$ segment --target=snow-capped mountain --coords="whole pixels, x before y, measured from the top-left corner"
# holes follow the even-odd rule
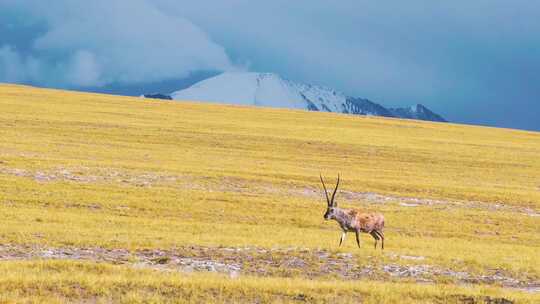
[[[435,121],[446,122],[444,118],[437,114],[433,112],[421,104],[417,104],[417,105],[406,108],[389,108],[390,112],[396,117],[412,119]]]
[[[378,104],[366,99],[351,97],[332,89],[320,86],[297,83],[284,79],[273,73],[234,72],[221,74],[199,82],[188,88],[174,92],[169,96],[175,100],[185,100],[260,106],[284,108],[303,109],[314,111],[322,111],[366,115],[420,119],[426,120],[445,121],[441,117],[421,105],[403,109],[388,109]],[[167,98],[169,95],[145,95],[145,97]]]

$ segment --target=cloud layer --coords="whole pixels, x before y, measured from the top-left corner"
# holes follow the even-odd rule
[[[170,78],[187,76],[190,72],[200,70],[228,70],[233,68],[224,48],[212,41],[206,33],[189,21],[179,16],[171,16],[151,5],[149,1],[137,0],[108,1],[104,0],[90,1],[8,1],[0,1],[0,8],[4,13],[4,17],[9,20],[8,14],[18,17],[5,26],[17,29],[31,26],[35,24],[42,24],[44,30],[31,38],[25,49],[8,41],[0,41],[0,77],[1,81],[18,82],[23,81],[52,86],[99,86],[115,82],[123,83],[153,82]]]

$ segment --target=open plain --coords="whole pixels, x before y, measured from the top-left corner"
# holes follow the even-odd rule
[[[540,303],[540,133],[474,126],[301,111],[166,101],[42,89],[12,85],[0,85],[0,298],[0,302],[76,302],[84,303],[137,302],[358,303]],[[326,206],[318,175],[323,174],[332,188],[338,172],[343,179],[336,199],[340,206],[384,213],[386,219],[384,251],[373,248],[373,239],[364,233],[360,250],[351,236],[338,248],[340,232],[336,223],[322,219]]]

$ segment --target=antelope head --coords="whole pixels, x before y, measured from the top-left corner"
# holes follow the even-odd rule
[[[331,198],[329,198],[328,193],[323,180],[322,175],[320,175],[320,178],[324,189],[325,195],[327,202],[327,209],[324,215],[324,219],[327,220],[335,219],[336,215],[337,207],[337,203],[334,199],[339,185],[340,177],[338,173],[338,176],[336,186],[332,194]]]

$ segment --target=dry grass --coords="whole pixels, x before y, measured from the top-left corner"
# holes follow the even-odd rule
[[[540,281],[540,217],[536,216],[540,211],[540,133],[513,130],[321,113],[172,102],[38,89],[18,86],[0,86],[0,211],[3,217],[0,227],[0,243],[62,247],[93,247],[138,249],[151,248],[171,248],[190,245],[271,248],[299,247],[353,253],[355,259],[379,265],[420,263],[394,258],[401,255],[423,256],[422,263],[480,275],[499,271],[524,282]],[[342,205],[384,212],[387,219],[387,240],[385,254],[373,251],[371,238],[363,235],[364,247],[360,251],[349,238],[342,249],[337,248],[339,233],[334,223],[322,222],[323,198],[317,192],[319,171],[330,177],[341,171],[344,190],[354,193],[337,197]],[[434,278],[435,285],[416,287],[409,283],[370,281],[344,283],[343,293],[350,297],[362,295],[365,300],[381,298],[390,303],[403,297],[413,302],[448,301],[455,294],[475,295],[501,294],[518,299],[530,296],[517,291],[503,291],[495,287],[466,289],[444,284],[445,280]],[[245,277],[236,282],[217,276],[208,281],[206,277],[162,274],[154,285],[196,282],[199,292],[194,301],[215,296],[213,284],[229,295],[219,299],[242,298],[248,302],[270,282],[287,293],[318,288],[333,288],[343,282],[310,282],[299,277],[290,279]],[[126,299],[130,289],[137,300],[152,299],[139,294],[130,269],[124,269],[110,279],[121,281],[120,287],[109,289],[102,298]],[[91,264],[76,267],[66,261],[62,276],[103,286],[92,272],[107,266]],[[11,262],[3,262],[13,277],[31,284],[55,284],[46,272],[24,279]],[[444,202],[410,207],[400,205],[397,196],[437,199]],[[35,287],[36,300],[72,296]],[[357,198],[365,191],[394,196],[384,202]],[[6,298],[30,299],[33,295],[13,287]],[[150,293],[158,302],[168,298],[166,293]],[[73,285],[61,285],[68,292],[75,292]],[[395,295],[389,292],[392,288],[400,290]]]
[[[337,281],[304,280],[291,278],[267,278],[243,277],[232,279],[220,275],[204,274],[185,274],[161,272],[101,264],[55,261],[37,261],[35,262],[12,262],[0,264],[0,268],[3,274],[0,278],[0,301],[16,298],[22,301],[56,303],[72,302],[115,303],[156,303],[160,302],[177,303],[236,303],[240,302],[253,303],[327,303],[331,302],[350,303],[460,303],[466,300],[483,302],[487,299],[506,299],[526,303],[538,301],[540,297],[510,292],[488,287],[459,287],[443,284],[436,287],[411,283],[391,283],[364,281],[341,282]]]

